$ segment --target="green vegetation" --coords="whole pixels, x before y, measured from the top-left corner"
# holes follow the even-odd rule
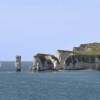
[[[89,47],[95,49],[95,48],[99,48],[100,50],[100,43],[98,43],[94,42],[94,43],[82,44],[79,46],[84,48],[85,47]]]
[[[58,52],[67,53],[73,53],[73,51],[63,50],[57,50]]]
[[[83,51],[79,50],[81,51],[76,50],[78,51],[68,51],[62,50],[58,50],[58,52],[67,53],[72,53],[76,55],[94,55],[95,56],[100,55],[100,43],[98,43],[94,42],[96,43],[83,44],[81,44],[79,48],[83,49],[82,48],[84,49],[85,48],[89,49],[88,48],[91,50],[81,50]]]
[[[88,51],[74,51],[75,54],[82,55],[100,55],[100,43],[91,43],[87,44],[81,44],[80,47],[83,48],[90,48],[92,50]]]

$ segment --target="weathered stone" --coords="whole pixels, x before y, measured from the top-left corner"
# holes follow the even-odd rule
[[[49,70],[58,70],[59,61],[55,56],[48,54],[38,54],[34,56],[34,61],[32,70],[42,71]]]
[[[88,44],[82,44],[78,47],[74,47],[73,51],[57,50],[57,57],[53,56],[55,55],[45,54],[38,54],[35,56],[34,57],[34,61],[33,65],[32,70],[42,71],[43,70],[76,70],[87,69],[91,69],[100,70],[100,43],[90,43]]]
[[[16,72],[20,72],[21,70],[21,56],[16,56],[15,66],[16,70]]]

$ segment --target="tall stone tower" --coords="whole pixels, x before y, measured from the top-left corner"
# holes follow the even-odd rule
[[[17,55],[16,58],[15,64],[16,72],[21,72],[21,56]]]

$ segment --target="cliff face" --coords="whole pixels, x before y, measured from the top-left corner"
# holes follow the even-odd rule
[[[70,51],[58,50],[58,60],[59,58],[61,68],[67,70],[65,69],[69,70],[73,70],[86,69],[95,69],[99,70],[100,68],[100,43],[91,43],[89,44],[82,44],[78,47],[74,47],[73,51]]]
[[[34,59],[33,70],[41,71],[50,70],[58,70],[59,62],[59,61],[55,56],[48,54],[38,54],[34,56]]]
[[[39,71],[48,70],[73,70],[88,69],[93,69],[100,70],[100,43],[91,43],[89,44],[82,44],[78,47],[74,47],[73,51],[57,50],[57,57],[53,56],[55,55],[45,54],[38,54],[34,56],[34,61],[33,68],[31,69]]]
[[[59,59],[60,65],[59,63],[60,68],[59,66],[60,69],[65,69],[65,63],[66,59],[70,58],[68,57],[74,55],[73,52],[69,51],[61,50],[57,50],[57,58]]]
[[[99,56],[87,55],[76,55],[72,56],[69,56],[65,61],[65,69],[77,70],[82,69],[94,69],[99,70],[100,68],[100,54]]]

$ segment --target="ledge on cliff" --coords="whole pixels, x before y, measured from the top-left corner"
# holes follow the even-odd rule
[[[61,52],[64,53],[75,53],[73,51],[65,50],[57,50],[60,54]]]

